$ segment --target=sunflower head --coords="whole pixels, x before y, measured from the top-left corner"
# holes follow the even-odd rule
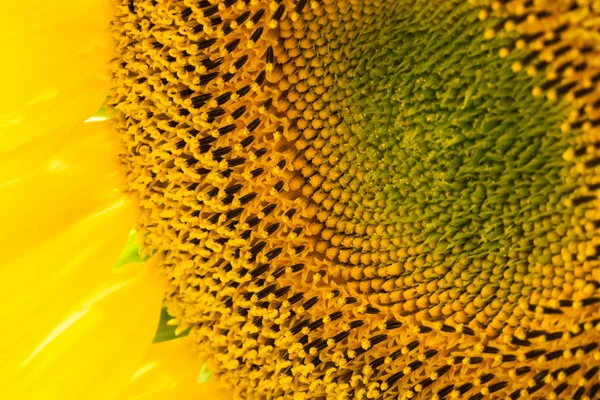
[[[600,122],[598,4],[585,1],[496,1],[372,0],[186,1],[120,3],[114,22],[119,55],[112,65],[114,76],[113,102],[120,112],[118,125],[129,190],[139,199],[139,227],[147,252],[155,251],[170,285],[168,309],[182,330],[189,327],[197,349],[240,398],[317,399],[465,398],[594,397],[599,388],[600,292],[598,199],[600,154],[596,143]]]

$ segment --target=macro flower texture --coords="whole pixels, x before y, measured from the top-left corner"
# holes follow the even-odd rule
[[[160,400],[549,399],[600,400],[600,0],[25,0],[0,4],[2,53],[0,108],[1,289],[0,378],[1,398],[21,400]]]

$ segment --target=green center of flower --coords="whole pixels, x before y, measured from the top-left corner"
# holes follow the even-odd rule
[[[588,239],[585,235],[567,234],[574,210],[564,204],[576,187],[577,174],[571,171],[573,164],[560,157],[574,143],[575,135],[562,133],[560,127],[566,118],[566,105],[531,95],[535,80],[522,73],[513,72],[511,65],[526,54],[516,50],[509,58],[500,56],[500,50],[515,38],[484,39],[484,31],[496,21],[479,22],[476,12],[467,12],[468,5],[462,4],[437,18],[415,15],[400,6],[392,7],[373,26],[367,21],[346,36],[331,38],[334,57],[339,54],[338,66],[331,75],[336,83],[326,95],[340,105],[335,118],[327,120],[315,143],[323,146],[311,154],[304,153],[318,170],[316,179],[312,168],[305,175],[319,184],[317,200],[332,212],[326,217],[340,219],[326,234],[332,247],[340,247],[336,258],[343,263],[376,265],[381,276],[390,264],[388,256],[382,261],[365,255],[405,249],[412,258],[407,262],[429,267],[458,265],[458,274],[466,274],[464,282],[456,282],[457,275],[438,276],[446,287],[468,286],[480,270],[469,266],[487,259],[498,266],[495,283],[508,271],[524,262],[529,272],[546,265],[570,242]],[[437,255],[434,263],[420,260],[430,254]],[[360,258],[349,251],[357,242]]]

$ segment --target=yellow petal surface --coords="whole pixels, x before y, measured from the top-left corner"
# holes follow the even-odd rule
[[[199,378],[202,368],[202,363],[193,352],[189,338],[185,337],[160,343],[152,344],[146,353],[142,362],[127,387],[119,396],[118,400],[137,400],[196,399],[227,400],[231,398],[212,377],[206,382],[199,382]]]
[[[4,398],[35,400],[62,399],[110,400],[115,397],[130,378],[151,341],[157,326],[163,294],[158,281],[147,264],[141,263],[128,266],[114,270],[109,278],[99,285],[58,320],[33,347],[21,343],[0,356],[4,371],[0,372],[0,380]]]
[[[44,136],[72,130],[74,125],[93,114],[105,98],[107,81],[105,66],[111,55],[111,39],[109,31],[110,9],[108,2],[99,0],[78,1],[60,0],[43,4],[39,1],[9,2],[0,6],[0,37],[3,43],[3,61],[0,65],[0,81],[3,89],[0,98],[0,155],[20,149],[24,150],[36,140]]]
[[[78,300],[88,293],[110,272],[125,244],[129,232],[134,225],[134,211],[132,205],[122,196],[118,196],[109,203],[45,242],[32,248],[24,255],[2,265],[0,269],[0,301],[3,305],[0,309],[0,320],[8,321],[17,328],[0,330],[0,352],[11,347],[18,341],[35,341],[66,311]]]
[[[24,108],[14,111],[0,112],[0,166],[2,179],[14,178],[15,172],[23,168],[31,168],[46,160],[60,145],[76,134],[77,126],[90,117],[102,104],[106,96],[108,85],[104,80],[95,77],[88,80],[82,79],[78,90],[73,88],[72,92],[60,97],[59,101],[44,103],[49,108],[45,110],[32,109],[30,112]],[[22,156],[27,157],[28,163],[23,162]]]
[[[60,144],[62,148],[44,163],[30,171],[15,169],[8,171],[0,168],[0,174],[12,173],[18,176],[10,180],[0,181],[0,219],[4,227],[0,232],[0,246],[4,260],[11,260],[77,221],[87,216],[93,211],[110,201],[121,181],[116,158],[116,149],[108,121],[81,124],[77,131]],[[26,163],[28,154],[22,154],[21,159]]]
[[[0,30],[0,38],[16,36],[21,36],[25,33],[29,33],[47,29],[50,27],[60,25],[79,19],[89,22],[97,18],[106,18],[106,13],[111,12],[107,2],[103,0],[81,0],[77,1],[65,0],[46,1],[42,0],[24,0],[17,2],[3,2],[0,5],[0,22],[2,22]],[[28,22],[19,26],[18,22]]]

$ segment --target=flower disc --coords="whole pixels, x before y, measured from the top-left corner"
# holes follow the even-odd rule
[[[290,0],[122,2],[115,21],[119,58],[113,62],[114,80],[113,100],[120,112],[119,129],[130,191],[139,199],[139,225],[147,251],[156,251],[170,283],[169,310],[183,330],[189,326],[198,350],[239,398],[316,399],[568,398],[593,398],[599,390],[600,292],[598,199],[600,155],[597,137],[600,124],[598,6],[589,2],[562,1]]]

